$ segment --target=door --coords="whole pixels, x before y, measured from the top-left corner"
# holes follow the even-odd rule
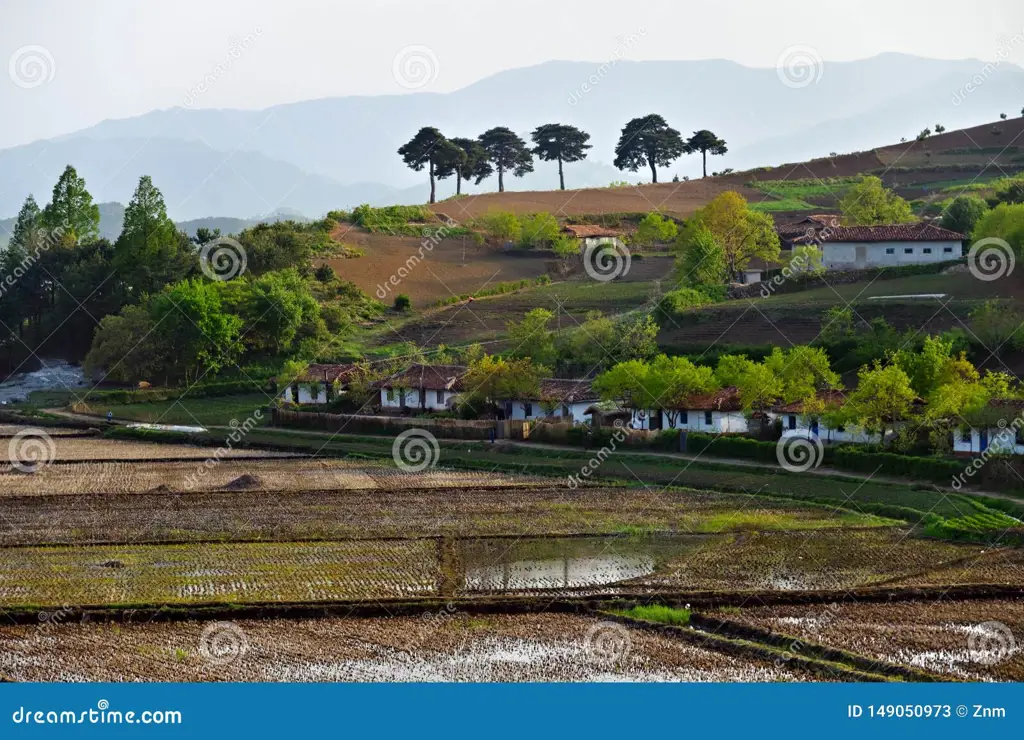
[[[867,249],[866,245],[857,245],[855,248],[855,266],[858,268],[863,268],[867,266]]]
[[[983,427],[980,432],[979,452],[983,452],[987,449],[988,445],[988,429]]]

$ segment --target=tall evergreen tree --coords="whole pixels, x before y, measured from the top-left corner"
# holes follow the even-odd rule
[[[724,155],[728,150],[725,141],[719,138],[712,132],[708,130],[701,130],[695,132],[693,136],[688,139],[683,148],[683,153],[690,154],[698,152],[702,153],[703,167],[703,177],[707,178],[707,157],[708,153],[715,155]]]
[[[451,174],[454,160],[458,157],[461,150],[446,139],[437,128],[423,127],[410,141],[398,150],[404,161],[413,171],[422,171],[426,166],[430,181],[430,204],[436,203],[436,179]]]
[[[580,161],[586,158],[588,149],[592,146],[586,142],[590,139],[590,135],[571,125],[559,124],[545,124],[535,129],[531,136],[535,146],[532,152],[544,161],[557,161],[560,186],[560,190],[565,190],[563,163]]]
[[[487,154],[478,140],[458,137],[451,138],[449,142],[460,150],[453,160],[450,174],[455,174],[457,187],[456,193],[461,195],[461,184],[463,180],[468,181],[473,180],[475,185],[479,185],[482,180],[490,176],[494,171]]]
[[[657,183],[657,166],[668,166],[684,152],[684,144],[679,132],[669,127],[664,118],[657,114],[650,114],[630,120],[622,130],[619,141],[615,149],[615,159],[613,163],[618,169],[636,172],[642,166],[649,166],[652,173],[652,182]]]
[[[195,266],[195,251],[190,239],[176,227],[167,215],[165,203],[162,194],[153,184],[150,176],[142,176],[135,192],[125,211],[122,231],[114,247],[114,265],[124,285],[136,300],[144,294],[154,294],[170,283],[175,283],[188,276]]]
[[[77,244],[97,238],[99,234],[100,216],[98,206],[94,204],[83,178],[79,177],[74,167],[68,165],[54,187],[50,203],[42,211],[42,224],[49,234],[60,234],[69,244]]]
[[[495,127],[483,133],[479,138],[480,144],[487,153],[488,158],[498,173],[499,192],[504,192],[504,183],[503,176],[506,171],[512,172],[516,177],[521,177],[534,169],[531,153],[524,140],[506,127]]]

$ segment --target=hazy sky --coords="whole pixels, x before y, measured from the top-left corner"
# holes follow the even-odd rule
[[[0,62],[6,62],[8,75],[0,75],[0,149],[75,130],[107,118],[118,118],[185,104],[191,91],[206,79],[209,87],[195,102],[197,107],[261,107],[315,97],[451,91],[501,70],[557,59],[606,61],[618,48],[625,58],[637,60],[726,58],[749,66],[774,67],[782,51],[794,45],[811,46],[824,60],[850,60],[895,51],[940,58],[997,58],[1024,65],[1024,1],[993,0],[970,4],[959,0],[818,0],[627,0],[371,0],[366,2],[285,0],[0,0]],[[626,51],[622,40],[642,30],[646,33]]]

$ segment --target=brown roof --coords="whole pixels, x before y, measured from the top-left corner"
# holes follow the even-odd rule
[[[988,406],[995,408],[1006,408],[1019,410],[1024,409],[1024,399],[1016,399],[994,398],[989,401]]]
[[[962,234],[927,223],[920,223],[870,226],[845,226],[822,228],[812,237],[824,243],[867,242],[922,242],[945,241],[961,241],[967,237]]]
[[[430,365],[415,363],[406,370],[395,374],[379,382],[379,387],[390,388],[399,388],[462,391],[461,381],[467,370],[466,366],[456,365]]]
[[[300,382],[324,382],[333,383],[338,382],[344,384],[349,380],[358,369],[356,365],[348,364],[309,364],[304,373],[295,379]]]
[[[586,379],[543,379],[540,384],[540,396],[545,399],[556,400],[565,403],[571,403],[598,400],[600,396],[593,390],[591,381]]]
[[[827,406],[841,406],[845,404],[846,400],[846,395],[844,392],[835,390],[826,390],[817,393],[817,398]],[[804,410],[804,400],[800,400],[792,403],[779,405],[775,406],[772,410],[777,413],[786,413],[801,414]]]
[[[711,393],[694,395],[687,398],[683,403],[679,404],[678,408],[688,410],[699,410],[736,411],[742,410],[742,404],[738,388],[730,386]]]
[[[575,225],[567,224],[562,228],[577,238],[589,238],[612,237],[621,236],[622,232],[618,230],[607,227],[596,225]]]
[[[776,230],[782,238],[790,238],[812,234],[822,227],[838,227],[841,223],[841,217],[836,214],[812,214],[798,220],[776,225]]]

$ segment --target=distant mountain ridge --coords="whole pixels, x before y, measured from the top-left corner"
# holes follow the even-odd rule
[[[998,114],[1020,115],[1024,70],[1007,62],[997,66],[971,94],[960,93],[985,67],[979,60],[934,60],[892,53],[851,62],[825,62],[814,79],[786,83],[775,69],[753,69],[725,60],[634,62],[619,61],[585,89],[601,65],[590,62],[554,62],[501,72],[455,92],[326,98],[254,110],[167,109],[123,120],[111,120],[58,138],[0,151],[0,215],[14,215],[29,192],[44,203],[63,166],[71,162],[79,169],[97,200],[127,202],[140,175],[149,174],[165,194],[171,218],[189,220],[216,214],[239,219],[287,206],[311,217],[359,204],[422,203],[428,192],[424,174],[406,169],[395,151],[422,126],[434,125],[450,136],[474,136],[495,125],[506,125],[525,137],[539,124],[555,121],[577,125],[593,135],[589,160],[565,166],[568,187],[592,187],[646,176],[616,170],[610,164],[619,131],[628,118],[657,111],[685,135],[706,127],[728,140],[729,154],[712,158],[709,168],[739,170],[886,145],[940,122],[950,130],[998,118]],[[557,185],[556,165],[536,161],[535,172],[521,179],[507,178],[509,190],[549,190]],[[699,157],[684,157],[663,173],[698,176]],[[493,177],[467,192],[486,192],[497,188]],[[454,182],[442,181],[438,197],[452,194]]]

